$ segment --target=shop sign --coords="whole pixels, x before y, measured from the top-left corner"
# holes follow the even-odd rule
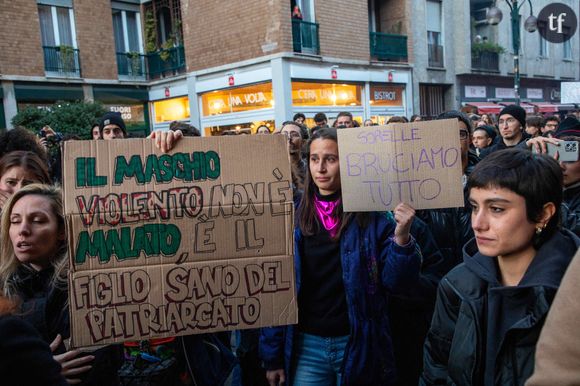
[[[468,98],[486,98],[487,94],[486,93],[486,87],[484,86],[473,86],[467,85],[469,86],[465,86],[465,97]]]
[[[104,105],[109,111],[114,112],[120,113],[122,118],[126,123],[139,122],[139,123],[144,122],[145,118],[144,117],[144,109],[143,105]]]
[[[527,91],[527,98],[532,99],[543,99],[543,90],[540,88],[528,88]]]
[[[208,92],[202,95],[203,115],[207,116],[253,110],[257,109],[272,108],[274,102],[271,83],[265,83],[246,87],[242,87],[219,91]]]
[[[562,89],[561,96],[561,103],[580,103],[580,82],[562,82],[561,85]]]
[[[370,99],[373,106],[403,106],[403,96],[404,86],[379,86],[371,85]]]
[[[495,96],[496,98],[509,99],[514,99],[515,97],[515,92],[513,88],[496,88],[495,91]]]
[[[319,83],[292,82],[292,102],[294,106],[361,106],[361,87],[358,85],[349,84]]]

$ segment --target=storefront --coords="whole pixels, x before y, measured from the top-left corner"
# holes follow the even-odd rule
[[[396,85],[372,83],[370,86],[370,111],[371,115],[370,119],[375,123],[382,125],[386,124],[392,116],[406,116],[404,103],[405,97],[405,84],[400,84]]]
[[[462,110],[469,112],[498,114],[501,109],[515,101],[515,94],[512,77],[486,76],[471,74],[467,75],[458,76],[459,82]],[[520,95],[521,104],[528,114],[564,114],[573,109],[574,105],[560,104],[560,81],[551,79],[521,78]]]
[[[272,82],[264,82],[251,85],[230,88],[202,93],[200,97],[203,135],[208,136],[222,135],[226,132],[236,134],[254,134],[260,125],[265,125],[273,131],[274,127],[274,107],[275,103],[273,95]]]
[[[148,92],[146,88],[140,87],[107,87],[93,86],[93,94],[95,101],[101,102],[104,106],[106,110],[120,113],[126,124],[128,134],[134,137],[143,137],[148,135],[150,131],[150,123],[149,114],[147,106],[148,98]]]
[[[350,112],[360,124],[366,119],[382,124],[395,115],[408,116],[410,111],[407,107],[412,105],[411,84],[411,74],[409,69],[391,70],[385,68],[345,67],[339,68],[335,65],[278,59],[238,69],[213,73],[192,74],[189,79],[189,95],[197,95],[198,100],[199,122],[192,113],[192,121],[201,127],[202,135],[220,135],[226,132],[237,134],[255,133],[259,126],[265,125],[272,130],[298,113],[306,115],[306,125],[312,128],[315,124],[312,117],[319,112],[325,113],[331,125],[339,112]]]

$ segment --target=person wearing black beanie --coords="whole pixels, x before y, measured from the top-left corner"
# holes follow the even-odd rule
[[[116,112],[106,112],[101,118],[99,122],[100,138],[107,140],[112,139],[122,139],[127,137],[126,126],[124,121],[120,113]]]
[[[509,105],[502,109],[499,115],[498,125],[501,137],[501,139],[492,145],[482,150],[480,154],[480,158],[483,158],[491,153],[495,151],[514,147],[530,137],[526,134],[524,130],[526,123],[526,112],[522,107],[515,105]]]

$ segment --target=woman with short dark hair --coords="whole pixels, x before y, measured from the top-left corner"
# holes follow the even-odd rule
[[[477,165],[468,180],[469,199],[472,209],[471,223],[476,237],[464,246],[464,261],[443,278],[439,286],[435,312],[425,345],[423,385],[453,384],[458,385],[523,385],[533,372],[535,347],[546,315],[565,271],[580,244],[580,240],[570,231],[560,229],[559,222],[562,199],[562,173],[554,159],[517,149],[510,149],[492,153]]]

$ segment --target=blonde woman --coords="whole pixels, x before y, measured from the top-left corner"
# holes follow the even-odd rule
[[[66,238],[63,211],[61,190],[53,186],[38,184],[30,184],[15,192],[4,205],[0,223],[0,288],[4,296],[19,305],[18,315],[33,326],[40,334],[46,343],[50,343],[56,360],[62,365],[62,374],[70,384],[81,383],[79,376],[92,368],[88,363],[93,362],[94,356],[79,357],[80,351],[66,351],[61,337],[69,337],[69,327],[66,277],[67,269]]]

